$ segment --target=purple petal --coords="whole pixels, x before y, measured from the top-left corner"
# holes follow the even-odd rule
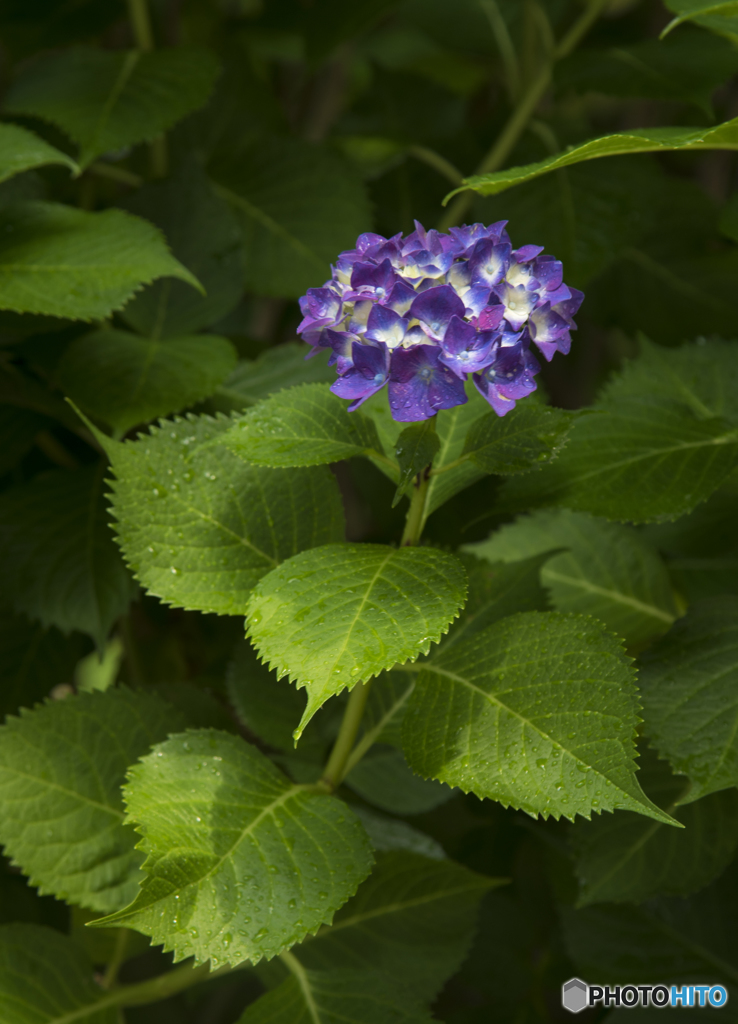
[[[395,274],[389,259],[385,259],[378,265],[362,262],[356,263],[351,276],[351,291],[346,293],[346,299],[373,299],[379,302],[389,295],[396,280]]]
[[[551,308],[547,301],[545,304],[532,312],[529,321],[529,329],[531,338],[549,362],[557,350],[568,354],[571,343],[569,322]]]
[[[579,309],[584,298],[584,293],[574,288],[570,288],[571,297],[567,300],[555,302],[552,299],[552,305],[556,312],[570,321]],[[575,327],[573,323],[569,326]]]
[[[390,349],[395,348],[401,344],[407,332],[408,320],[401,317],[394,310],[374,303],[369,315],[365,337],[369,340],[386,344]]]
[[[402,316],[408,312],[417,294],[412,286],[402,280],[398,280],[394,286],[388,300],[384,304]]]
[[[358,340],[355,335],[347,332],[338,332],[326,327],[325,332],[326,341],[333,351],[328,361],[328,365],[336,365],[338,374],[342,374],[352,366],[352,346]]]
[[[363,345],[354,341],[352,353],[353,365],[332,384],[330,390],[341,398],[353,400],[348,411],[353,411],[384,386],[388,379],[389,367],[389,353],[384,346]]]
[[[481,310],[476,321],[476,327],[480,330],[496,330],[502,321],[505,311],[505,305],[495,305],[487,306]]]
[[[484,239],[476,244],[469,262],[469,268],[471,272],[471,285],[485,285],[490,289],[502,280],[508,268],[511,254],[510,244],[502,243],[495,245],[488,239]]]
[[[526,245],[513,252],[513,256],[517,263],[524,263],[532,260],[543,252],[544,246]]]
[[[505,318],[513,329],[520,329],[527,319],[538,299],[537,293],[527,289],[522,285],[514,286],[504,281],[493,290],[505,308]]]
[[[463,382],[447,367],[440,363],[438,356],[440,351],[436,346],[420,345],[409,349],[399,348],[392,353],[389,386],[389,401],[393,418],[400,422],[412,422],[427,419],[441,409],[451,408],[467,402]]]
[[[491,332],[479,332],[471,325],[456,317],[452,317],[442,344],[442,353],[439,358],[442,363],[447,366],[462,380],[467,374],[478,371],[492,363],[496,354],[494,348],[495,335]]]
[[[518,344],[510,348],[499,350],[495,361],[473,377],[475,386],[491,405],[498,415],[503,416],[515,406],[515,400],[525,397],[537,388],[534,377],[540,368],[537,362],[528,349],[526,339],[522,338]]]
[[[341,299],[337,292],[329,287],[308,289],[306,295],[300,298],[299,303],[304,318],[297,329],[297,333],[301,333],[309,328],[335,325],[340,319],[342,306]]]
[[[455,315],[462,318],[465,314],[465,305],[456,293],[453,288],[447,285],[443,285],[426,290],[417,296],[409,310],[409,315],[422,321],[425,326],[426,333],[437,340],[441,340],[451,317]]]

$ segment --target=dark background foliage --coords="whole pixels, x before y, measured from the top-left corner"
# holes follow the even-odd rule
[[[0,520],[2,713],[11,714],[47,696],[104,687],[111,679],[164,696],[189,720],[280,745],[238,716],[226,680],[243,622],[169,607],[137,589],[110,538],[99,449],[62,398],[70,395],[94,421],[123,438],[161,414],[241,410],[288,383],[332,378],[321,361],[305,364],[296,337],[299,295],[328,277],[328,264],[364,230],[391,234],[444,223],[443,196],[479,166],[510,114],[512,104],[545,59],[549,30],[558,38],[582,11],[579,0],[340,0],[151,0],[156,50],[199,48],[181,85],[173,71],[172,111],[123,144],[97,143],[75,94],[74,69],[52,64],[71,47],[93,46],[109,56],[138,44],[124,3],[113,0],[5,0],[0,5],[0,78],[5,122],[27,128],[86,167],[74,178],[63,165],[37,166],[0,184],[0,215],[11,232],[14,203],[50,200],[87,213],[124,210],[160,227],[175,257],[203,284],[207,294],[157,269],[139,274],[110,314],[64,314],[62,282],[56,315],[8,300],[0,313]],[[591,403],[613,371],[639,351],[639,331],[666,350],[695,339],[735,335],[738,264],[738,157],[729,150],[623,156],[583,163],[487,198],[473,195],[465,221],[507,219],[513,244],[537,243],[564,261],[566,282],[586,291],[571,355],[545,365],[540,380],[553,405],[576,410]],[[349,800],[381,808],[437,840],[449,857],[485,875],[511,879],[483,899],[473,948],[432,1007],[436,1019],[453,1024],[561,1021],[560,984],[574,974],[610,982],[666,976],[700,977],[720,963],[728,981],[738,978],[734,916],[715,911],[735,900],[734,866],[687,899],[677,884],[642,902],[613,900],[580,907],[587,855],[609,838],[562,822],[545,822],[458,791],[438,807],[388,805],[358,783]],[[659,0],[611,0],[575,52],[557,64],[549,88],[507,157],[506,165],[532,163],[592,136],[635,128],[712,125],[738,116],[738,45],[691,23],[658,41],[672,15]],[[735,494],[728,488],[690,528],[650,525],[642,533],[665,554],[682,596],[736,593],[734,561],[716,570],[714,556],[734,549]],[[127,1024],[232,1024],[270,980],[241,970],[152,1005],[125,1009]],[[405,507],[391,508],[394,486],[368,461],[350,460],[332,467],[341,487],[350,540],[395,543],[401,531]],[[0,870],[0,921],[45,924],[84,942],[101,972],[111,956],[104,932],[83,932],[84,912],[42,895],[6,859]],[[512,518],[498,498],[500,478],[485,476],[430,516],[426,537],[445,546],[472,543]],[[122,980],[133,983],[161,972],[171,960],[141,940],[122,967]],[[150,390],[131,398],[141,360],[153,366]],[[46,66],[59,95],[42,97],[36,85]],[[123,227],[116,222],[109,244],[124,251]],[[518,55],[513,69],[503,43],[507,36]],[[647,766],[659,791],[660,762]]]

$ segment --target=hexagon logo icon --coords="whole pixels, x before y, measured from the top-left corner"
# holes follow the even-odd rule
[[[573,978],[566,982],[562,987],[562,1006],[570,1012],[577,1013],[586,1008],[588,1000],[588,987],[586,983],[577,978]]]

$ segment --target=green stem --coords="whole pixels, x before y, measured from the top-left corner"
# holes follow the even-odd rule
[[[203,980],[228,971],[230,967],[225,967],[215,972],[210,972],[209,963],[194,967],[190,964],[186,964],[155,978],[140,983],[121,986],[105,995],[94,1003],[83,1006],[55,1019],[53,1024],[74,1024],[74,1022],[88,1020],[92,1014],[100,1014],[108,1008],[148,1004],[167,998]]]
[[[407,150],[408,154],[413,157],[431,167],[453,184],[457,186],[463,183],[463,176],[459,170],[444,157],[430,148],[418,145],[410,145]]]
[[[515,102],[520,88],[520,73],[517,55],[504,19],[495,0],[481,0],[481,5],[487,16],[505,69],[506,82],[511,101]]]
[[[51,461],[64,468],[72,470],[79,468],[79,463],[56,438],[49,430],[41,430],[35,437],[35,443],[38,447]]]
[[[150,51],[154,49],[154,41],[148,7],[147,0],[128,0],[129,17],[137,49],[144,51]]]
[[[333,791],[339,786],[346,774],[348,761],[357,735],[368,697],[371,684],[371,680],[365,683],[358,682],[351,693],[343,718],[338,735],[321,780],[323,784]]]
[[[425,519],[425,509],[430,479],[431,466],[429,466],[416,476],[409,508],[407,514],[405,526],[401,541],[401,546],[414,546],[419,542]]]
[[[572,52],[598,17],[607,0],[591,0],[588,6],[553,51],[549,60],[545,61],[537,75],[533,78],[514,109],[501,133],[476,170],[476,174],[490,173],[499,169],[503,164],[516,144],[548,87],[555,63]],[[446,231],[464,218],[475,198],[474,190],[467,190],[454,198],[438,226],[439,230]]]
[[[139,187],[144,183],[144,179],[140,176],[123,168],[103,162],[95,162],[87,168],[87,172],[133,187]]]
[[[114,951],[110,961],[107,966],[102,983],[103,989],[111,989],[115,983],[120,968],[125,958],[125,953],[131,934],[131,930],[124,927],[119,929],[116,937]]]

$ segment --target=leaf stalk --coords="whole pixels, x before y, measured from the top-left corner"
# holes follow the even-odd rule
[[[347,766],[356,739],[367,701],[371,684],[370,681],[357,683],[351,693],[341,724],[338,736],[325,768],[321,781],[330,791],[334,791],[340,784],[347,773]]]

